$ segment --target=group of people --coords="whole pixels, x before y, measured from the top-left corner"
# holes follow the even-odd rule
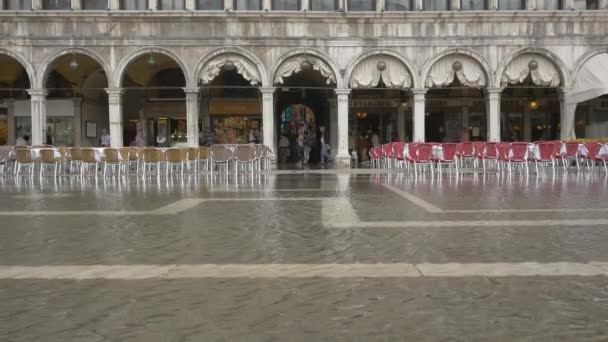
[[[330,153],[329,137],[324,126],[318,128],[313,125],[302,125],[298,127],[290,129],[283,129],[279,143],[279,161],[284,164],[290,162],[294,162],[299,168],[311,162],[317,162],[324,164],[330,161]]]

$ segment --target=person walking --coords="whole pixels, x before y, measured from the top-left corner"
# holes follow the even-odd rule
[[[100,147],[110,147],[111,143],[111,137],[109,133],[108,133],[106,129],[102,129],[102,132],[100,140]]]
[[[329,141],[330,141],[327,133],[324,126],[321,126],[320,129],[319,138],[319,142],[321,150],[320,157],[320,163],[323,164],[330,161],[330,157],[329,152],[330,148]]]

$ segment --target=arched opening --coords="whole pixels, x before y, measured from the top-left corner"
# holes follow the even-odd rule
[[[515,57],[506,67],[501,78],[501,86],[505,87],[501,97],[501,141],[543,141],[559,139],[561,126],[560,117],[560,104],[558,94],[558,87],[562,82],[558,71],[552,61],[541,55],[529,53]]]
[[[600,139],[606,140],[608,137],[608,52],[604,52],[596,55],[588,59],[582,66],[577,74],[572,92],[567,98],[566,112],[564,116],[564,128],[567,132],[566,137],[571,138]],[[574,119],[569,112],[573,110],[572,106],[576,106]],[[567,131],[575,131],[573,135]],[[568,130],[566,123],[571,126]]]
[[[124,93],[122,100],[123,126],[123,146],[156,146],[163,147],[182,146],[187,144],[187,130],[185,93],[183,89],[186,85],[185,75],[177,62],[170,57],[161,53],[151,52],[142,55],[130,62],[125,71],[122,81],[122,86]]]
[[[396,141],[412,141],[412,110],[410,89],[412,85],[411,73],[403,63],[394,56],[380,54],[368,57],[359,63],[354,68],[349,82],[352,92],[349,113],[350,138],[349,149],[357,152],[358,160],[363,162],[367,161],[369,148],[375,145]]]
[[[488,138],[486,104],[484,98],[483,88],[487,85],[487,77],[483,67],[472,57],[461,54],[454,54],[439,59],[430,69],[426,79],[426,86],[430,88],[426,95],[425,132],[426,141],[439,142],[484,141]]]
[[[105,90],[108,86],[108,79],[102,66],[94,59],[89,56],[79,53],[69,53],[61,56],[52,62],[47,72],[44,86],[47,90],[46,135],[42,140],[47,144],[62,146],[98,146],[102,131],[109,127],[107,94]]]
[[[335,155],[337,148],[337,107],[335,90],[336,86],[336,77],[332,70],[327,63],[316,57],[308,55],[298,55],[282,63],[275,75],[275,84],[277,88],[275,107],[275,119],[277,123],[277,142],[279,146],[279,162],[283,165],[290,163],[324,163],[331,159],[330,155]]]
[[[199,84],[201,88],[201,98],[199,126],[201,133],[199,143],[203,145],[222,144],[226,143],[233,144],[263,143],[262,110],[259,87],[261,83],[261,75],[256,66],[248,59],[240,55],[224,54],[213,58],[204,65],[199,78]]]
[[[0,54],[0,145],[14,145],[18,139],[20,144],[27,143],[31,143],[31,121],[29,97],[27,90],[31,88],[29,76],[25,68],[15,59],[6,55]],[[24,137],[27,138],[25,142]]]

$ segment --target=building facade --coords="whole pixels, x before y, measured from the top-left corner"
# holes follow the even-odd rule
[[[217,142],[247,142],[251,131],[260,131],[260,140],[276,150],[280,136],[301,126],[326,128],[335,159],[347,162],[353,150],[364,154],[370,135],[377,134],[381,141],[539,140],[608,137],[608,8],[608,0],[218,0],[107,0],[6,0],[0,2],[0,141],[10,145],[30,135],[32,144],[97,145],[104,128],[111,134],[111,145],[199,145],[211,129]]]

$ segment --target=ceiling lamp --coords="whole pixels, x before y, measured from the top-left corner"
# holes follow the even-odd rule
[[[531,110],[535,110],[537,109],[539,105],[538,103],[535,99],[531,99],[528,105]]]
[[[307,60],[306,60],[302,62],[300,66],[302,70],[303,71],[307,71],[312,70],[313,66],[311,62]]]
[[[69,63],[69,68],[74,71],[76,71],[79,67],[79,62],[76,60],[75,55],[76,54],[72,54],[72,59]]]
[[[369,115],[365,112],[359,112],[357,113],[356,114],[357,118],[362,119],[366,118]]]
[[[407,107],[407,103],[408,104],[406,99],[401,99],[400,104],[401,107],[403,108]]]

